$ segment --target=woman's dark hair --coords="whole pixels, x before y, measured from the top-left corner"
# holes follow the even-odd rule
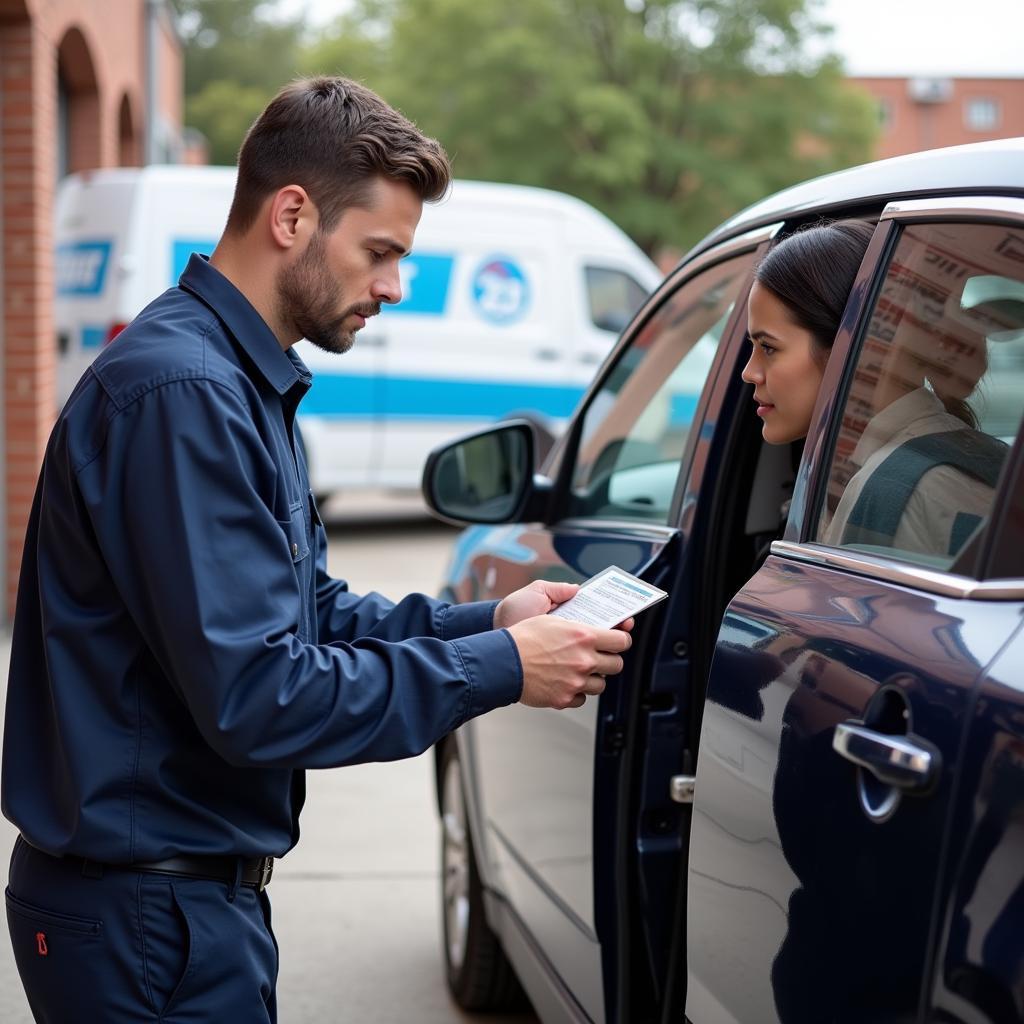
[[[407,183],[423,201],[436,201],[446,193],[452,174],[447,156],[438,141],[424,136],[415,125],[368,88],[345,78],[320,76],[293,82],[281,90],[250,128],[240,148],[236,189],[227,224],[228,231],[243,232],[254,222],[262,202],[270,195],[289,184],[302,185],[318,208],[321,230],[330,231],[346,208],[367,203],[374,178]]]
[[[783,238],[772,247],[755,270],[755,279],[783,302],[797,325],[810,332],[824,357],[831,348],[860,265],[875,226],[857,219],[809,225]]]

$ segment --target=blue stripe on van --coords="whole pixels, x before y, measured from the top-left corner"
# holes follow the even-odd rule
[[[443,315],[445,311],[454,261],[454,256],[437,254],[412,254],[402,261],[400,273],[402,281],[403,297],[399,304],[386,307],[381,311],[388,314]]]
[[[56,294],[64,296],[97,296],[102,293],[112,250],[112,242],[108,240],[91,240],[57,245],[55,264]]]
[[[179,278],[184,271],[192,253],[211,254],[217,243],[217,239],[172,239],[171,265],[171,272],[169,286],[176,286]]]
[[[82,348],[87,349],[98,348],[102,347],[106,339],[107,333],[107,328],[100,326],[87,325],[82,327],[81,336],[81,342]]]
[[[365,376],[319,373],[301,406],[302,414],[332,417],[361,417],[384,416],[391,418],[444,419],[494,419],[515,411],[530,409],[554,418],[566,418],[571,415],[583,393],[583,387],[537,384],[529,382],[512,383],[450,379],[376,378]]]
[[[670,423],[674,426],[689,425],[693,420],[699,396],[688,394],[676,394],[671,397],[670,408]]]

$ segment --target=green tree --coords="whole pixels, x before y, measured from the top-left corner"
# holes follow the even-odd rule
[[[573,192],[604,210],[651,252],[660,245],[685,246],[738,209],[787,184],[868,158],[876,126],[871,103],[845,85],[837,59],[805,57],[808,42],[821,33],[805,0],[519,0],[514,4],[481,3],[477,0],[360,0],[304,52],[304,70],[347,74],[367,82],[445,144],[459,176],[541,185]]]
[[[283,18],[276,15],[276,3],[265,0],[178,0],[185,46],[185,117],[187,125],[199,129],[209,141],[211,162],[233,164],[245,131],[273,95],[295,75],[302,47],[303,17]]]

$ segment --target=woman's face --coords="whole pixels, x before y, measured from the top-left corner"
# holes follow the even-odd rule
[[[762,435],[771,444],[781,444],[806,437],[825,368],[824,361],[810,332],[794,323],[785,304],[772,292],[755,281],[748,300],[748,334],[752,343],[751,355],[741,374],[743,380],[753,385],[757,413],[763,420]]]

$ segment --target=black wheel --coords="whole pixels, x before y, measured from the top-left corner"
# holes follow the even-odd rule
[[[442,828],[441,850],[444,951],[448,986],[455,1000],[462,1009],[476,1011],[499,1011],[520,1008],[525,1004],[525,996],[497,938],[486,922],[482,888],[469,829],[456,741],[449,739],[444,745],[440,771]]]

